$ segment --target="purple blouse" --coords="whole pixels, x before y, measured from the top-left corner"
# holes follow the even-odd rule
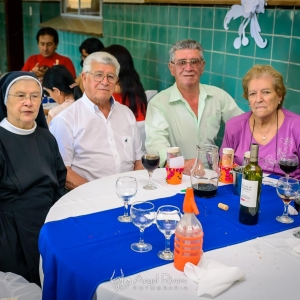
[[[280,158],[283,154],[296,154],[300,160],[300,115],[291,112],[282,108],[282,111],[285,117],[283,122],[276,135],[265,145],[261,145],[252,137],[252,143],[256,143],[259,144],[259,164],[264,172],[276,174],[283,176],[284,172],[280,168],[278,163]],[[245,152],[250,150],[251,136],[252,136],[249,123],[249,119],[252,113],[253,112],[247,112],[231,119],[226,123],[224,139],[220,151],[220,156],[222,156],[222,148],[233,148],[235,152],[234,160],[238,165],[242,165]],[[291,176],[300,180],[300,171],[299,167],[295,172],[291,173]],[[276,139],[277,141],[277,148],[276,145]]]

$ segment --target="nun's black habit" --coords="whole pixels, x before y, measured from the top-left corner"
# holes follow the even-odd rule
[[[66,170],[55,139],[48,130],[41,105],[39,113],[36,119],[37,127],[32,133],[24,135],[14,133],[0,126],[0,271],[11,272],[21,275],[29,281],[40,285],[39,274],[39,261],[38,240],[39,232],[44,223],[47,214],[52,205],[63,195],[66,176]],[[10,72],[0,79],[0,123],[7,115],[5,101],[6,91],[10,83],[22,76],[30,76],[37,80],[33,73],[23,72]]]

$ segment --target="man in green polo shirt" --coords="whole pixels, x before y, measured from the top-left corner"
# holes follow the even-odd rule
[[[199,82],[204,70],[205,62],[203,54],[204,50],[200,44],[193,40],[182,40],[173,45],[169,52],[170,56],[169,67],[171,74],[175,77],[175,81],[174,85],[167,89],[162,91],[152,98],[148,105],[145,123],[146,137],[146,141],[145,146],[148,151],[155,150],[159,152],[160,156],[160,167],[165,165],[167,148],[175,146],[179,146],[181,154],[185,157],[185,173],[189,174],[194,162],[196,154],[196,145],[209,144],[214,144],[220,127],[221,121],[225,122],[231,118],[243,113],[231,96],[223,90],[213,86],[202,84]]]

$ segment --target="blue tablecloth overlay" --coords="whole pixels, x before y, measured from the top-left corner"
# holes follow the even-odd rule
[[[110,210],[77,217],[73,217],[57,221],[46,223],[41,230],[39,240],[39,247],[43,262],[44,279],[43,292],[43,300],[52,299],[62,300],[69,299],[76,300],[91,299],[98,285],[110,279],[115,269],[118,276],[121,268],[125,276],[127,276],[168,263],[157,257],[157,251],[164,249],[164,235],[153,225],[146,229],[144,235],[145,241],[151,243],[153,247],[152,251],[145,253],[137,253],[131,250],[130,244],[139,240],[139,229],[131,223],[119,223],[116,217],[123,214],[123,207]],[[276,221],[275,217],[283,213],[283,203],[277,195],[275,188],[268,186],[263,186],[261,198],[260,214],[258,224],[251,227],[238,223],[239,197],[233,194],[231,185],[218,187],[217,196],[209,199],[195,198],[200,212],[199,219],[203,227],[204,235],[203,251],[207,251],[227,246],[292,228],[300,225],[300,216],[293,217],[295,222],[291,224],[282,224]],[[164,198],[153,201],[156,209],[161,205],[172,204],[182,209],[184,195],[178,194],[172,197]],[[230,206],[228,211],[220,210],[217,206],[220,201]],[[170,244],[173,245],[173,238]]]

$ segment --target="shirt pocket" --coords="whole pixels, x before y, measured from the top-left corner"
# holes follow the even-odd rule
[[[135,162],[135,156],[134,145],[134,141],[132,137],[128,136],[122,136],[123,146],[124,151],[125,155],[128,160],[129,161],[133,163]]]

